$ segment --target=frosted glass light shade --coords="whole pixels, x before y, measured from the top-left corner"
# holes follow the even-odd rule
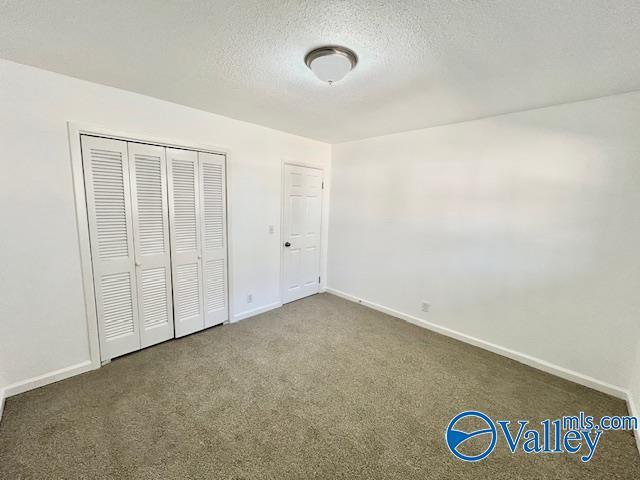
[[[308,53],[305,59],[307,65],[319,79],[330,84],[337,82],[353,69],[357,62],[357,58],[352,51],[343,47],[322,47]]]

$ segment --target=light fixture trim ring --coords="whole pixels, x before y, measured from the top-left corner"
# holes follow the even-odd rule
[[[351,71],[358,64],[358,58],[355,52],[348,48],[335,45],[330,46],[323,46],[310,51],[305,57],[305,63],[310,70],[313,61],[324,56],[336,54],[347,58],[351,64]]]

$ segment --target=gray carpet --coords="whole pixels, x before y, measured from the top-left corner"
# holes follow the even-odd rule
[[[231,479],[334,479],[546,479],[575,478],[640,479],[640,459],[631,432],[604,433],[593,460],[585,465],[574,455],[530,455],[509,453],[503,440],[489,458],[471,465],[454,458],[444,444],[444,431],[451,417],[463,410],[475,407],[495,419],[532,419],[554,418],[584,410],[595,416],[627,413],[624,402],[324,293],[238,323],[215,328],[120,358],[103,368],[8,399],[0,428],[0,479],[182,479],[186,478]]]

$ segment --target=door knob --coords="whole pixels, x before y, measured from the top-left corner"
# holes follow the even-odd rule
[[[141,265],[142,264],[138,261],[136,261],[135,264],[136,267],[140,267]]]
[[[291,245],[291,243],[289,242],[285,242],[284,246],[286,247],[290,247]]]

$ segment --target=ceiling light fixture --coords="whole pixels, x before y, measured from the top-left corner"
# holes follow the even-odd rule
[[[347,48],[339,46],[325,46],[313,50],[308,53],[305,58],[305,63],[309,68],[319,79],[328,83],[331,85],[340,80],[356,66],[358,59],[355,53],[351,50]]]

